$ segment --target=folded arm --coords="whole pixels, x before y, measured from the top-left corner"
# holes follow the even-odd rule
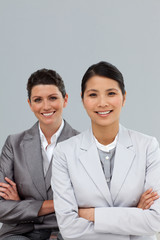
[[[2,153],[0,157],[0,212],[0,222],[5,223],[16,223],[14,222],[20,223],[31,222],[40,223],[43,221],[43,217],[40,217],[48,214],[54,212],[53,200],[45,200],[47,201],[32,199],[21,199],[17,190],[16,184],[14,181],[14,156],[10,139],[10,137],[9,136],[2,150]]]
[[[147,209],[149,209],[156,199],[157,200],[159,198],[159,194],[158,196],[157,192],[153,192],[151,187],[150,189],[146,190],[141,196],[139,202],[137,206],[137,208],[140,208],[144,210]],[[95,220],[95,208],[79,208],[78,213],[79,217],[85,218],[86,220],[94,222]]]
[[[95,218],[94,227],[96,232],[111,232],[115,234],[136,235],[146,235],[153,234],[160,231],[160,197],[149,207],[151,208],[143,210],[140,208],[121,207],[113,208],[115,207],[107,208],[95,208]],[[159,145],[156,139],[152,138],[148,144],[146,152],[146,173],[145,180],[144,189],[152,188],[155,193],[156,191],[159,197],[160,194],[160,179],[159,175],[160,171],[160,152]]]
[[[68,170],[67,162],[65,155],[59,145],[56,150],[55,155],[54,153],[53,170],[52,185],[54,193],[54,198],[55,208],[59,226],[62,233],[64,239],[88,239],[91,235],[93,240],[97,234],[101,234],[103,240],[103,235],[108,234],[115,235],[113,234],[126,235],[150,235],[154,234],[160,230],[160,201],[159,197],[153,203],[150,202],[151,207],[149,209],[143,210],[148,206],[141,202],[141,208],[125,207],[107,207],[91,208],[89,213],[89,217],[85,217],[81,215],[80,210],[78,214],[78,208],[77,203],[72,184],[70,178]],[[156,191],[158,197],[160,195],[160,179],[159,175],[160,171],[160,152],[159,147],[157,142],[154,138],[150,143],[148,149],[147,156],[146,154],[147,159],[146,176],[144,189],[152,188],[154,193]]]

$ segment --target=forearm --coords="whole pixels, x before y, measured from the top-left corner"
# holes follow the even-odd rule
[[[53,200],[47,200],[45,201],[44,201],[38,213],[38,216],[42,216],[50,214],[54,212],[54,207]]]
[[[69,208],[69,212],[64,212],[59,215],[60,214],[56,212],[56,214],[60,230],[61,233],[64,240],[86,240],[91,239],[95,240],[99,239],[97,234],[94,230],[94,226],[92,222],[90,222],[83,218],[79,217],[75,211],[71,212]],[[106,239],[106,237],[104,238],[100,238],[102,239]]]
[[[78,212],[79,217],[83,218],[89,221],[94,222],[95,218],[95,208],[80,208],[79,207]]]
[[[0,203],[0,222],[9,224],[12,223],[20,223],[26,221],[31,221],[36,223],[40,223],[41,221],[40,217],[39,219],[38,217],[38,213],[43,203],[43,201],[31,200],[14,201],[12,200],[2,200],[1,198]]]
[[[95,217],[94,228],[96,232],[100,232],[117,234],[122,235],[149,235],[156,234],[154,233],[160,231],[160,214],[157,212],[153,210],[144,210],[137,208],[114,207],[113,207],[110,207],[106,208],[96,208],[95,211]]]
[[[95,232],[103,232],[107,234],[110,233],[123,235],[144,235],[153,234],[158,231],[159,231],[159,221],[160,217],[158,213],[157,212],[152,210],[144,211],[142,209],[130,208],[117,208],[119,207],[106,208],[102,207],[104,208],[79,208],[78,213],[79,217],[87,220],[91,222],[95,222],[94,224],[94,228]],[[127,228],[126,229],[127,224],[129,224]]]
[[[104,240],[108,239],[112,240],[119,239],[118,237],[117,239],[117,235],[108,233],[109,234],[107,234],[103,232],[100,233],[95,231],[94,227],[94,223],[92,221],[88,221],[85,219],[81,217],[78,217],[78,214],[75,212],[77,211],[67,211],[63,213],[61,211],[60,215],[56,212],[57,219],[59,224],[60,231],[64,240],[95,240],[99,239]],[[121,235],[121,239],[128,239],[128,237]]]

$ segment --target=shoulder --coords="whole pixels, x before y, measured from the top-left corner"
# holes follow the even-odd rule
[[[76,162],[76,158],[80,156],[81,152],[81,148],[83,140],[86,134],[86,132],[83,132],[75,136],[73,136],[68,139],[58,143],[55,149],[54,150],[54,159],[53,164],[54,166],[59,165],[59,166],[62,165],[66,167],[67,167],[67,163],[72,165],[73,167]]]
[[[135,146],[137,146],[137,148],[142,148],[143,146],[143,150],[145,148],[151,147],[155,147],[153,146],[159,147],[159,144],[156,138],[152,136],[142,133],[141,132],[129,129],[126,128],[122,126],[120,126],[120,132],[119,132],[121,140],[123,138],[124,141],[126,141],[126,145],[129,141]]]
[[[72,136],[68,139],[64,140],[64,141],[57,144],[57,147],[62,149],[65,150],[72,150],[76,148],[74,147],[78,147],[79,148],[83,139],[86,137],[87,133],[90,130],[87,130],[81,133],[77,133],[77,132],[76,130],[76,135],[74,136]]]
[[[75,135],[79,134],[79,132],[71,127],[64,119],[64,126],[60,135],[58,139],[58,142],[61,142],[66,140],[72,137],[73,136],[77,136]]]
[[[70,132],[73,136],[79,134],[79,131],[75,130],[77,129],[72,128],[68,122],[64,120],[64,129],[68,130],[68,132]]]
[[[20,143],[24,138],[29,136],[33,136],[38,133],[39,129],[38,131],[38,122],[36,122],[31,128],[23,131],[22,132],[10,135],[7,137],[6,142],[7,143],[12,145],[13,144],[20,144]]]
[[[149,142],[156,139],[154,136],[151,136],[141,132],[129,129],[128,130],[129,134],[133,140],[134,139],[140,141],[148,141],[146,142],[150,141]]]

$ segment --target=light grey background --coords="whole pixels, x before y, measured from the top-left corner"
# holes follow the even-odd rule
[[[67,108],[64,112],[64,116],[72,126],[81,131],[87,128],[90,124],[88,117],[82,107],[80,96],[80,85],[83,74],[90,65],[101,60],[105,60],[110,62],[117,66],[122,72],[125,79],[127,94],[127,101],[121,117],[121,123],[130,128],[155,136],[160,140],[160,95],[159,91],[160,87],[160,4],[160,0],[59,0],[0,0],[0,80],[1,84],[0,93],[1,122],[0,127],[0,150],[8,134],[12,134],[23,130],[30,127],[36,120],[29,108],[27,103],[26,82],[31,73],[43,67],[50,68],[57,70],[63,78],[69,95],[69,103]]]
[[[1,149],[8,134],[16,133],[28,128],[35,122],[35,118],[27,105],[27,99],[26,86],[27,80],[31,73],[43,67],[54,69],[63,77],[69,96],[69,103],[64,112],[65,119],[75,128],[81,131],[87,128],[90,124],[89,120],[82,106],[80,96],[80,85],[82,77],[87,68],[92,64],[102,60],[108,61],[117,66],[122,72],[125,79],[127,94],[127,102],[122,114],[121,121],[126,127],[134,129],[156,137],[160,142],[160,65],[160,0],[63,0],[0,0],[0,109],[1,122],[0,127],[0,149]]]

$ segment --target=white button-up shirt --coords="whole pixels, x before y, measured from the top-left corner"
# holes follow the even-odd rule
[[[64,120],[62,120],[61,126],[59,128],[56,133],[52,135],[51,140],[51,144],[48,144],[48,143],[45,136],[44,135],[40,127],[40,124],[39,126],[39,130],[41,142],[41,146],[45,152],[47,156],[49,162],[49,164],[52,158],[53,152],[53,151],[56,145],[58,137],[59,137],[61,133],[64,126]]]

